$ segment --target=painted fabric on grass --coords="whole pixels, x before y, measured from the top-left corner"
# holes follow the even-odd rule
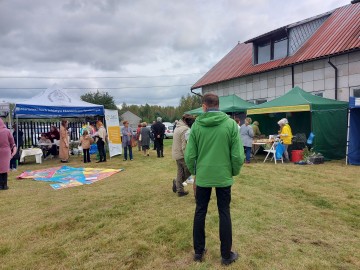
[[[34,179],[35,181],[54,182],[56,183],[50,184],[51,187],[56,190],[88,184],[91,184],[98,181],[106,178],[123,170],[124,169],[112,169],[90,168],[78,168],[66,166],[57,167],[40,170],[32,171],[26,171],[21,174],[17,179]]]

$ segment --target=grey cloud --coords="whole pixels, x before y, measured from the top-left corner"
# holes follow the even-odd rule
[[[57,1],[35,0],[29,1],[13,0],[0,2],[0,76],[28,75],[37,76],[113,76],[169,74],[206,72],[234,47],[238,41],[242,42],[272,29],[322,13],[342,5],[349,4],[348,0],[335,1],[307,0],[300,1],[236,0],[208,1],[202,0],[167,1],[151,0],[128,1],[110,0],[79,0]],[[202,76],[198,75],[193,77],[175,78],[159,78],[132,80],[63,80],[59,79],[39,80],[34,79],[22,80],[0,79],[0,88],[21,87],[49,87],[55,82],[64,87],[102,88],[128,86],[171,85],[194,83]],[[148,103],[177,105],[180,96],[189,92],[190,87],[172,87],[168,92],[161,88],[140,88],[123,93],[112,91],[119,101],[123,99],[129,103],[143,100]],[[24,91],[6,93],[7,98],[26,99],[29,94]]]

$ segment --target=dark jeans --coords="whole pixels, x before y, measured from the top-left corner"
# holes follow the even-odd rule
[[[163,156],[163,138],[155,138],[154,145],[157,151],[157,155],[158,157]]]
[[[16,169],[17,167],[17,163],[18,159],[13,157],[10,161],[10,169]]]
[[[0,173],[0,189],[2,189],[7,186],[8,174],[6,173]]]
[[[105,147],[105,143],[100,137],[97,142],[97,145],[100,158],[100,161],[106,161],[106,154]]]
[[[11,158],[10,163],[10,169],[17,169],[17,165],[19,164],[20,160],[20,150],[18,147],[16,154]]]
[[[84,163],[90,162],[90,155],[89,150],[91,149],[83,149],[83,155]]]
[[[46,155],[46,157],[50,155],[50,154],[54,156],[56,156],[58,154],[57,151],[57,146],[56,145],[52,145],[50,149],[50,151],[49,149]]]
[[[251,149],[253,148],[244,146],[245,153],[246,157],[246,161],[249,162],[250,162],[251,154]]]
[[[127,148],[129,151],[129,157],[131,161],[133,159],[132,148],[130,145],[128,146],[124,146],[124,159],[127,160]]]
[[[230,257],[230,253],[232,245],[232,227],[230,211],[231,191],[231,186],[227,187],[221,188],[216,188],[217,203],[219,216],[219,232],[221,244],[220,246],[221,256],[226,259]],[[212,188],[207,188],[196,186],[196,207],[194,219],[193,232],[194,249],[196,254],[200,254],[204,251],[205,247],[205,220],[207,212],[208,206],[209,201],[211,196]]]

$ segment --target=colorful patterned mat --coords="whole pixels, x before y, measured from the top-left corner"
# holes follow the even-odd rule
[[[99,181],[119,172],[123,171],[125,169],[111,169],[89,168],[78,168],[66,166],[58,167],[32,171],[26,171],[21,174],[17,179],[33,179],[37,181],[54,182],[56,183],[50,184],[51,187],[56,190],[77,186],[89,184]]]

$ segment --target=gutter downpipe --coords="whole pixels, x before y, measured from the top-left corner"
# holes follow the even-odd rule
[[[338,100],[338,68],[331,62],[331,58],[329,57],[328,59],[328,63],[334,68],[335,72],[335,100]]]
[[[294,65],[291,66],[292,81],[292,88],[296,87],[295,86],[294,81]]]

